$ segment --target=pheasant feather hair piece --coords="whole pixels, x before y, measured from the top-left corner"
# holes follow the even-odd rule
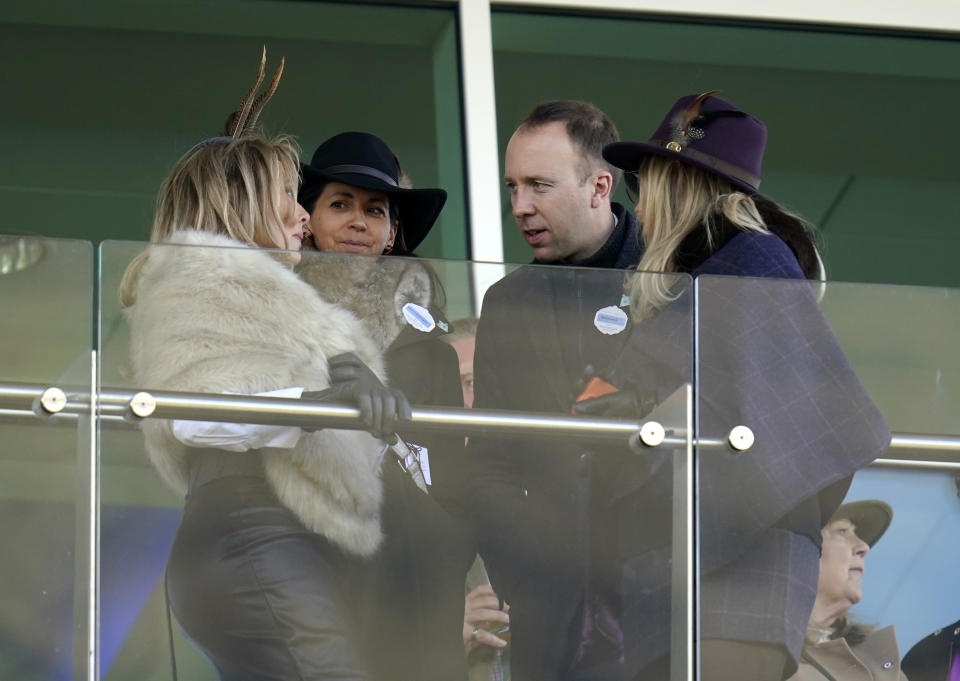
[[[257,75],[253,84],[244,96],[237,110],[228,117],[225,127],[224,135],[235,138],[240,137],[254,129],[259,118],[260,113],[277,89],[284,67],[285,61],[283,57],[267,89],[255,98],[255,94],[260,87],[264,79],[266,63],[266,50],[264,46]]]
[[[703,131],[695,128],[691,128],[692,124],[701,116],[701,109],[704,102],[709,97],[719,93],[719,90],[712,90],[699,95],[682,110],[676,114],[670,126],[670,143],[678,145],[682,148],[692,139],[698,139],[703,136]]]

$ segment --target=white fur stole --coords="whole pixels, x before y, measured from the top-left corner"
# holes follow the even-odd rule
[[[177,232],[165,243],[152,246],[137,279],[136,302],[126,311],[131,330],[131,362],[138,386],[144,389],[247,394],[294,386],[317,390],[329,387],[328,358],[346,352],[354,352],[382,378],[384,374],[382,355],[359,320],[343,307],[328,302],[270,253],[243,245],[227,237],[192,231]],[[264,449],[266,475],[278,497],[307,526],[352,553],[367,556],[376,551],[382,538],[379,518],[382,492],[375,440],[366,432],[328,429],[304,434],[294,449]],[[181,495],[186,494],[186,448],[173,437],[167,421],[144,422],[148,455],[166,483]]]

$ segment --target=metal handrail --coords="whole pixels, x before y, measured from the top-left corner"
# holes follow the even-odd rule
[[[360,428],[358,410],[352,406],[270,397],[103,388],[98,395],[99,417],[115,422],[122,420],[133,423],[142,418],[155,418],[288,425],[309,428],[327,427],[353,429]],[[532,438],[576,438],[605,441],[622,441],[634,438],[645,424],[638,421],[497,410],[417,407],[413,409],[411,422],[404,424],[404,430],[453,433],[469,436],[489,435]],[[960,468],[960,435],[894,433],[887,456],[877,461],[877,466],[894,467],[906,462],[951,469]],[[74,414],[90,413],[89,391],[62,389],[66,399],[52,417],[40,402],[51,387],[42,383],[0,383],[0,417],[23,417],[34,415],[56,420]],[[672,447],[685,446],[686,440],[682,427],[668,428],[661,444]],[[725,439],[694,438],[694,445],[703,448],[730,447]]]

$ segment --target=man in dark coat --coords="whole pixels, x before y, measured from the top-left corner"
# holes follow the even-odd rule
[[[574,264],[578,269],[531,267],[513,273],[487,291],[477,336],[475,363],[475,407],[568,414],[589,362],[600,368],[606,358],[614,357],[624,335],[606,335],[592,326],[597,309],[620,304],[623,274],[603,270],[633,269],[642,255],[633,212],[610,200],[620,174],[600,157],[603,146],[620,138],[614,124],[591,104],[562,100],[538,105],[519,126],[506,148],[505,171],[514,217],[538,264]],[[476,467],[471,485],[471,505],[493,586],[511,606],[511,672],[514,679],[554,679],[563,677],[587,653],[578,651],[594,639],[580,635],[584,622],[599,623],[607,612],[584,604],[591,595],[615,587],[606,577],[590,570],[588,556],[598,553],[590,532],[591,453],[584,447],[556,441],[523,442],[473,438],[470,456]],[[601,633],[590,655],[607,646],[619,647],[616,632],[610,641]]]

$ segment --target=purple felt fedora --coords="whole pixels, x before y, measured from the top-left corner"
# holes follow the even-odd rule
[[[767,134],[765,124],[727,101],[714,96],[717,91],[682,96],[671,108],[648,142],[623,141],[604,146],[603,156],[609,163],[626,171],[636,171],[644,157],[652,155],[674,158],[717,174],[731,182],[734,186],[750,193],[757,193],[761,178],[761,168]]]

